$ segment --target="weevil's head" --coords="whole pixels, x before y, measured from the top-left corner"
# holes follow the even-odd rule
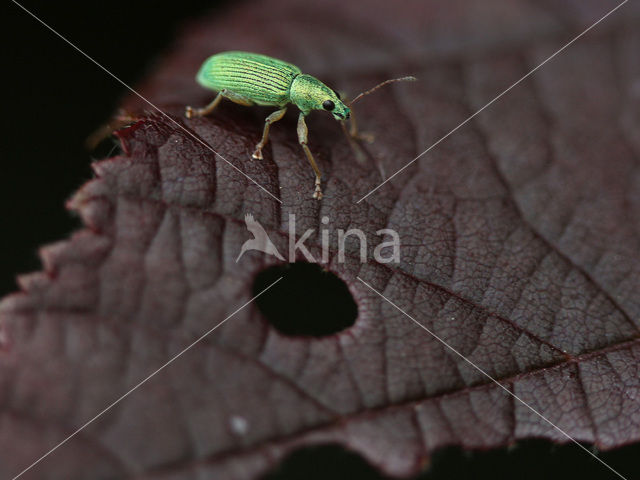
[[[290,99],[305,115],[312,110],[324,110],[330,112],[336,120],[344,120],[350,117],[350,109],[340,99],[339,94],[311,75],[301,74],[295,77],[290,89]]]

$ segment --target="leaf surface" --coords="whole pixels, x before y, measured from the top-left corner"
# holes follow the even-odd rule
[[[82,187],[68,203],[87,225],[68,240],[41,249],[44,271],[20,277],[21,291],[0,303],[0,475],[12,477],[252,297],[253,277],[277,260],[254,252],[234,263],[246,236],[245,213],[259,220],[282,253],[288,250],[289,214],[296,214],[296,232],[316,229],[306,244],[320,258],[322,217],[329,216],[331,230],[360,228],[375,246],[379,229],[396,229],[402,241],[400,264],[359,263],[357,243],[347,243],[347,262],[338,263],[336,238],[332,237],[328,269],[345,281],[359,308],[355,326],[324,338],[288,337],[275,331],[252,303],[30,471],[24,478],[257,478],[297,447],[335,442],[358,452],[387,475],[410,475],[424,467],[435,450],[448,445],[487,450],[535,436],[565,443],[566,438],[358,281],[361,277],[575,439],[606,449],[640,441],[640,179],[639,8],[628,4],[360,204],[356,201],[382,181],[379,165],[389,176],[615,6],[614,2],[527,2],[523,1],[449,2],[304,2],[278,0],[239,6],[194,23],[139,89],[143,95],[278,198],[277,202],[167,118],[155,113],[119,133],[123,154],[95,163],[96,178]],[[204,57],[223,50],[259,51],[290,61],[336,88],[355,94],[386,78],[414,74],[420,82],[393,85],[356,105],[360,126],[376,134],[375,144],[365,146],[371,164],[358,164],[335,122],[318,113],[309,119],[310,145],[325,176],[323,202],[312,200],[313,176],[297,143],[294,114],[275,125],[263,162],[250,159],[268,110],[224,104],[210,118],[184,119],[184,105],[204,105],[212,96],[195,84],[193,76]],[[142,115],[150,107],[133,96],[122,107]]]

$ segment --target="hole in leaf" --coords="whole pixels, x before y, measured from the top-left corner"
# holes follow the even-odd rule
[[[284,278],[256,300],[257,306],[269,322],[280,332],[287,335],[298,335],[319,337],[334,334],[353,325],[357,316],[357,306],[345,283],[337,276],[316,264],[304,262],[297,262],[291,264],[272,266],[262,271],[256,276],[253,287],[253,294],[257,295],[265,288],[282,276]]]
[[[294,479],[317,480],[351,480],[355,479],[364,480],[382,480],[388,478],[383,476],[361,456],[338,445],[323,445],[319,446],[303,448],[293,452],[282,461],[276,469],[264,476],[260,480],[287,480]]]

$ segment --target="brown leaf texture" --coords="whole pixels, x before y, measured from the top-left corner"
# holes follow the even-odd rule
[[[264,226],[280,251],[287,251],[288,214],[295,213],[298,233],[313,227],[316,233],[306,244],[318,254],[322,216],[329,216],[332,229],[361,228],[374,245],[377,229],[394,228],[402,239],[401,264],[359,263],[357,244],[349,244],[346,264],[338,263],[334,241],[327,269],[345,281],[359,308],[355,326],[323,338],[288,337],[273,329],[253,303],[27,473],[23,478],[207,478],[248,479],[260,477],[298,447],[335,442],[357,452],[386,474],[404,476],[419,472],[435,450],[453,444],[468,449],[496,448],[535,436],[564,444],[565,437],[446,348],[356,279],[358,275],[574,438],[606,450],[640,440],[640,136],[639,7],[631,2],[363,202],[356,201],[382,181],[377,163],[390,175],[615,6],[615,2],[538,2],[495,0],[480,2],[300,2],[277,0],[237,6],[188,26],[177,45],[139,87],[141,93],[278,198],[281,205],[162,115],[150,114],[120,134],[123,154],[94,164],[96,178],[82,187],[68,203],[87,225],[68,240],[41,249],[44,271],[19,277],[21,290],[0,303],[0,475],[15,475],[195,339],[251,299],[254,275],[278,260],[254,252],[234,263],[246,235],[244,216],[249,211]],[[293,113],[275,125],[262,162],[250,158],[268,111],[225,103],[211,117],[186,120],[184,105],[202,106],[213,98],[193,81],[203,58],[224,50],[254,50],[291,61],[335,88],[355,94],[386,78],[415,74],[419,82],[392,85],[357,104],[361,128],[376,134],[375,143],[365,146],[371,165],[358,164],[334,120],[319,113],[309,117],[310,145],[325,175],[323,201],[312,200],[313,175],[297,143]],[[132,96],[122,108],[142,115],[151,108]]]

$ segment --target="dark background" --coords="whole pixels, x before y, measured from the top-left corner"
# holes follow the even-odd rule
[[[64,209],[64,203],[91,175],[90,161],[108,156],[110,148],[106,141],[95,152],[89,152],[84,145],[86,138],[109,117],[127,91],[123,86],[13,3],[4,1],[2,41],[3,49],[3,102],[4,118],[0,180],[0,215],[2,232],[0,254],[0,297],[16,290],[15,275],[41,269],[36,249],[41,245],[67,238],[72,230],[80,228],[80,220]],[[178,28],[191,17],[199,15],[221,2],[210,1],[188,2],[106,2],[32,1],[19,2],[128,84],[133,85],[141,79],[174,37]]]
[[[68,237],[70,232],[81,227],[80,220],[64,209],[64,203],[77,188],[92,176],[89,165],[92,160],[108,156],[115,142],[104,142],[98,150],[89,153],[84,146],[85,139],[109,117],[127,91],[117,82],[15,5],[5,2],[2,33],[4,118],[1,167],[0,214],[2,229],[0,256],[0,297],[16,290],[15,274],[40,270],[37,247]],[[128,84],[135,85],[169,45],[184,22],[213,8],[224,9],[227,2],[45,2],[23,1],[25,6]],[[574,445],[560,447],[541,441],[530,441],[506,450],[466,453],[456,449],[446,450],[435,455],[433,470],[422,479],[529,479],[550,478],[615,479],[615,475]],[[376,479],[382,478],[359,457],[335,446],[301,450],[268,476],[269,480],[294,478],[325,479],[353,478]],[[628,478],[637,478],[639,447],[629,447],[600,455]]]

